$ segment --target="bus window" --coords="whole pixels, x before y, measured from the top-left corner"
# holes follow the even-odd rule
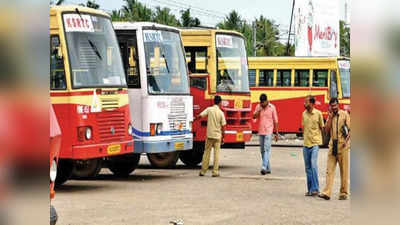
[[[192,73],[207,73],[208,60],[207,57],[207,47],[185,47],[186,57],[188,65],[189,71]]]
[[[121,38],[120,41],[120,49],[123,61],[126,77],[127,84],[129,88],[141,88],[140,81],[139,64],[137,50],[137,41],[135,32],[128,35],[130,36],[125,39]]]
[[[330,96],[331,98],[338,97],[337,80],[336,70],[331,70],[330,83]]]
[[[202,77],[191,77],[190,80],[190,86],[193,87],[198,88],[202,90],[205,90],[206,88],[206,78]]]
[[[259,85],[260,86],[267,86],[269,87],[273,86],[273,79],[274,71],[272,70],[260,70]],[[289,79],[290,81],[290,78]]]
[[[250,69],[248,70],[249,78],[249,86],[251,87],[255,87],[256,85],[256,70],[254,69]]]
[[[62,90],[66,89],[65,71],[63,58],[59,57],[58,51],[60,51],[60,43],[59,36],[51,36],[50,47],[50,89],[53,90]]]
[[[295,86],[298,87],[308,87],[309,85],[310,71],[308,70],[295,70]]]
[[[277,81],[276,86],[282,86],[287,87],[291,86],[291,70],[278,70],[277,73]]]
[[[342,60],[338,62],[339,64],[340,79],[341,83],[342,94],[344,98],[346,98],[350,97],[350,62],[346,60]]]
[[[328,70],[314,70],[313,73],[313,87],[328,87]]]

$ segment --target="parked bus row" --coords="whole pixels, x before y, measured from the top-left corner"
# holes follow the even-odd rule
[[[91,177],[97,175],[102,167],[107,167],[117,176],[128,176],[138,165],[141,154],[146,154],[153,167],[165,168],[174,166],[179,158],[186,165],[194,166],[201,162],[206,135],[207,120],[203,119],[193,122],[193,117],[211,105],[214,95],[220,95],[223,100],[222,106],[227,122],[224,138],[225,147],[244,148],[245,142],[249,141],[257,125],[251,118],[260,93],[267,93],[271,101],[279,110],[280,123],[279,132],[284,133],[301,133],[300,115],[303,110],[303,98],[312,93],[317,99],[317,107],[326,112],[329,97],[339,97],[344,108],[350,110],[350,61],[344,58],[260,57],[247,57],[244,37],[238,32],[216,29],[194,28],[180,29],[148,22],[133,23],[127,22],[112,22],[108,14],[98,10],[76,6],[55,6],[50,8],[50,98],[62,132],[62,139],[57,168],[56,184],[62,184],[71,177]]]
[[[203,154],[207,122],[203,120],[193,123],[193,117],[212,104],[213,95],[221,95],[224,100],[224,112],[228,122],[225,138],[227,145],[243,147],[245,142],[251,138],[250,109],[250,95],[248,81],[248,67],[244,37],[238,33],[230,31],[194,29],[181,30],[171,27],[147,22],[139,23],[118,22],[112,23],[109,15],[101,11],[77,6],[55,6],[50,9],[50,98],[62,132],[62,139],[57,168],[56,184],[61,184],[73,177],[89,177],[96,176],[102,167],[107,167],[116,175],[121,176],[128,175],[137,167],[142,153],[146,153],[149,160],[153,166],[162,168],[174,166],[179,158],[186,164],[191,166],[199,164]],[[207,67],[204,71],[188,69],[185,56],[190,53],[195,60],[198,50],[207,56]]]

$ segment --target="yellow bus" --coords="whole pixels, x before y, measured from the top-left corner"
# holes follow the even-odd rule
[[[207,107],[213,105],[213,99],[215,95],[219,95],[223,98],[222,107],[223,111],[227,120],[227,124],[224,139],[226,146],[244,148],[244,143],[250,140],[251,136],[250,93],[248,79],[248,66],[244,35],[237,32],[224,30],[197,28],[190,28],[188,29],[181,29],[181,34],[186,54],[190,76],[190,91],[193,98],[193,116],[197,115]],[[201,160],[206,134],[207,122],[205,118],[194,122],[192,127],[194,138],[193,147],[194,151],[189,151],[179,155],[183,162],[190,165],[197,165]]]
[[[252,113],[259,102],[259,96],[263,93],[267,94],[269,101],[276,106],[278,112],[279,122],[279,130],[283,133],[302,133],[301,118],[304,107],[304,98],[308,95],[313,95],[316,99],[316,108],[322,111],[326,120],[329,104],[330,97],[338,97],[341,108],[350,112],[350,59],[342,57],[249,57],[249,82],[251,94]],[[257,132],[258,124],[252,121],[252,130]]]

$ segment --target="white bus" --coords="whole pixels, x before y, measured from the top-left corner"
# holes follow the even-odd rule
[[[113,22],[119,43],[127,80],[133,130],[135,153],[146,153],[150,162],[154,167],[163,168],[175,166],[179,156],[179,151],[191,150],[193,145],[192,125],[193,119],[193,101],[190,95],[188,71],[186,65],[185,54],[179,30],[168,26],[146,22],[131,23],[127,22]]]

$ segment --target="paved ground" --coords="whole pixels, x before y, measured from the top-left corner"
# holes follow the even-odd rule
[[[301,147],[273,147],[272,159],[272,174],[264,176],[259,175],[260,157],[258,147],[254,146],[247,146],[246,150],[226,149],[222,150],[220,158],[221,170],[221,178],[212,178],[210,172],[204,177],[198,177],[199,169],[188,169],[180,161],[176,169],[160,170],[151,168],[145,156],[141,157],[141,166],[128,179],[114,179],[107,169],[103,169],[98,179],[85,181],[71,180],[58,190],[53,204],[57,209],[59,216],[59,225],[80,225],[84,224],[97,225],[124,224],[165,225],[174,220],[182,219],[185,225],[215,224],[222,225],[296,224],[350,224],[350,201],[337,201],[339,185],[336,178],[334,196],[330,201],[309,197],[304,197],[305,187],[305,175]],[[320,186],[324,185],[327,149],[321,149],[319,157],[320,172]]]

